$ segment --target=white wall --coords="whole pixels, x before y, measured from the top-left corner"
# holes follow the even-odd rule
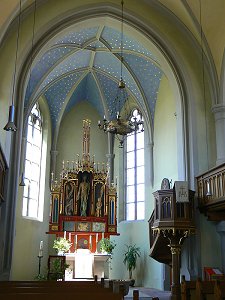
[[[43,241],[43,255],[41,271],[42,274],[46,274],[47,270],[48,248],[48,235],[45,233],[48,232],[50,199],[49,179],[50,169],[50,157],[51,135],[51,126],[48,108],[44,101],[40,99],[40,108],[44,118],[43,127],[43,149],[44,153],[42,153],[43,157],[42,166],[44,169],[44,176],[41,181],[44,186],[44,190],[40,201],[43,201],[43,220],[33,220],[29,218],[22,217],[23,187],[19,186],[18,189],[18,194],[16,210],[16,215],[15,234],[13,254],[11,276],[11,280],[33,280],[38,273],[38,259],[37,257],[39,253],[40,241]]]

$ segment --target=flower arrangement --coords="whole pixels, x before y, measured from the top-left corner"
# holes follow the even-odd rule
[[[112,254],[113,250],[116,246],[115,242],[112,241],[108,238],[102,238],[100,241],[100,251],[105,252],[109,253],[107,254]]]
[[[68,252],[72,244],[69,239],[68,241],[67,239],[62,237],[58,237],[55,241],[54,239],[53,249],[56,249],[57,253],[60,252],[64,252],[62,253]]]

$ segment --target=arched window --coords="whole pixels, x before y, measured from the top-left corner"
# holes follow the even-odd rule
[[[41,167],[42,145],[42,119],[38,104],[35,104],[30,114],[28,122],[27,134],[26,145],[25,168],[25,184],[23,198],[23,204],[22,215],[26,217],[38,218],[39,201],[40,181]]]
[[[126,194],[126,220],[141,220],[145,218],[145,181],[144,158],[144,131],[143,127],[138,131],[136,131],[128,135],[126,140],[125,163],[125,172]],[[138,120],[142,119],[141,113],[137,109],[133,109],[131,116],[131,120],[134,119]]]

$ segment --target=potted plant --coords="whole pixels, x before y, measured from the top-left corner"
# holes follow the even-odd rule
[[[108,238],[104,238],[100,240],[100,250],[101,252],[105,252],[109,254],[112,254],[113,250],[116,246],[116,244]]]
[[[123,262],[126,266],[129,273],[129,278],[131,282],[130,285],[133,286],[135,282],[135,281],[132,277],[132,272],[136,267],[137,258],[140,257],[140,247],[138,247],[134,244],[135,245],[126,245],[127,248],[124,254],[124,258]]]
[[[67,239],[62,237],[58,237],[55,241],[54,239],[53,247],[59,255],[68,252],[72,244],[69,239],[68,241]]]
[[[65,263],[59,258],[55,258],[52,262],[50,268],[49,266],[48,276],[48,280],[64,280],[65,275],[65,271],[69,266],[70,265]]]

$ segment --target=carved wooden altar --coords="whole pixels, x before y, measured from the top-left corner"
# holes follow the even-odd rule
[[[59,182],[54,180],[54,174],[52,174],[51,189],[51,203],[50,212],[49,233],[59,236],[63,236],[71,240],[72,244],[70,252],[74,252],[77,248],[90,249],[92,253],[97,251],[97,243],[104,237],[108,237],[111,235],[117,235],[117,218],[116,214],[117,200],[116,188],[108,183],[108,166],[103,163],[95,163],[94,158],[90,159],[90,120],[83,120],[83,153],[81,158],[77,154],[77,159],[71,162],[63,163]]]

